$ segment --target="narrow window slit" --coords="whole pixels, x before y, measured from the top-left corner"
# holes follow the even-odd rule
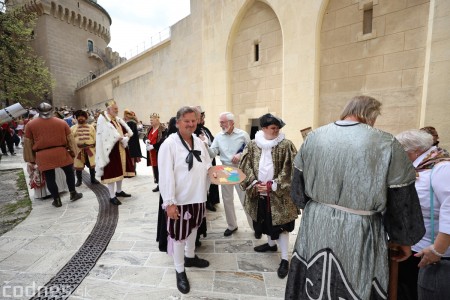
[[[367,34],[372,33],[373,14],[373,8],[372,6],[368,7],[370,8],[364,9],[363,22],[363,34]]]

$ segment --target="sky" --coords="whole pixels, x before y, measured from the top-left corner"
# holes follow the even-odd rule
[[[103,7],[109,14],[112,20],[112,24],[110,28],[111,36],[111,41],[108,46],[114,51],[119,52],[120,56],[129,58],[137,54],[150,47],[152,42],[159,41],[159,36],[163,37],[167,37],[169,32],[168,28],[190,14],[190,0],[130,0],[126,1],[122,0],[97,0],[97,3]]]

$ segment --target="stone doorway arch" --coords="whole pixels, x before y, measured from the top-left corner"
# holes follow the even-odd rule
[[[260,1],[256,1],[248,7],[237,27],[230,44],[231,53],[230,77],[230,108],[236,117],[236,126],[250,133],[251,119],[258,118],[263,114],[269,112],[281,116],[283,52],[283,42],[281,26],[278,18],[273,9],[265,3]]]

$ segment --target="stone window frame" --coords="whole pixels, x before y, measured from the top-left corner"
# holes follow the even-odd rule
[[[259,37],[254,39],[251,45],[252,46],[251,57],[251,61],[254,67],[261,64],[262,55],[261,57],[261,37]],[[258,60],[255,59],[256,53],[255,54],[256,47],[258,44]]]
[[[88,48],[87,52],[90,53],[94,52],[95,47],[94,46],[94,41],[91,39],[87,39],[87,48]]]
[[[361,29],[357,34],[357,41],[363,41],[373,39],[378,37],[377,34],[376,30],[373,26],[373,24],[372,25],[372,29],[371,33],[363,34],[363,30],[362,26]],[[374,8],[374,6],[379,4],[379,0],[359,0],[359,10],[361,10],[361,14],[365,14],[363,12],[369,8]],[[373,22],[373,18],[372,21]]]

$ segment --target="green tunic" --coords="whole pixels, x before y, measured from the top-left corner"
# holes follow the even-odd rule
[[[392,135],[360,123],[347,123],[337,122],[322,127],[310,133],[296,156],[292,195],[296,204],[304,210],[291,264],[286,290],[286,299],[376,299],[386,299],[389,278],[388,273],[387,234],[393,242],[403,245],[414,245],[424,234],[423,220],[417,194],[414,188],[415,174],[412,164],[402,147]],[[343,210],[348,209],[371,212],[371,215],[363,215]],[[340,208],[328,206],[337,204]]]

